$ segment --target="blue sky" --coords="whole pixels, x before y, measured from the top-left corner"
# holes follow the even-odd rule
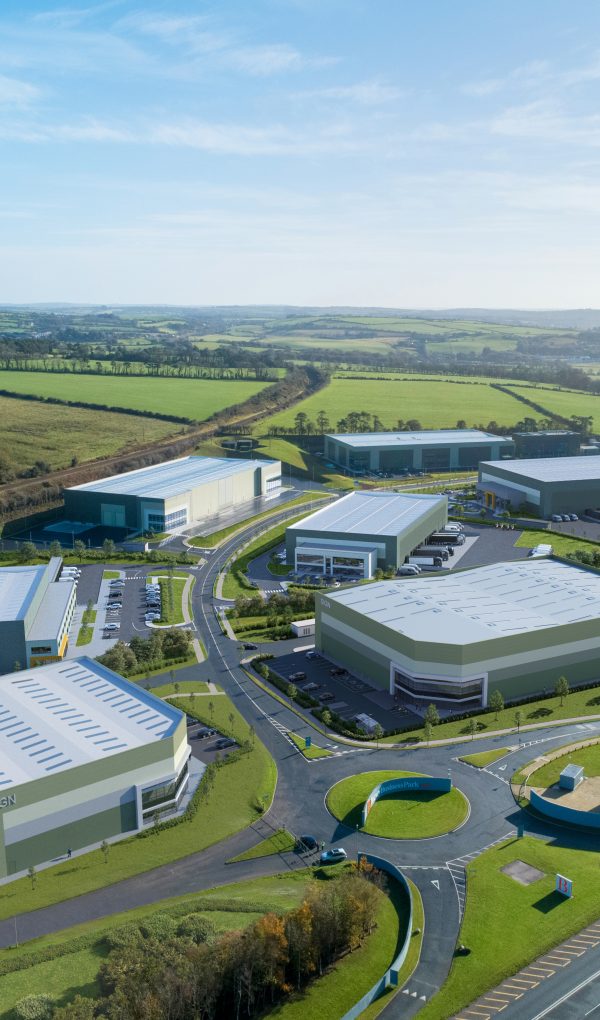
[[[598,307],[600,196],[600,4],[595,0],[256,0],[67,3],[3,0],[0,10],[0,302],[59,301],[121,303],[374,305],[400,307]]]

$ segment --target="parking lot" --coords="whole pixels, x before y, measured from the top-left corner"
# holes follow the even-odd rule
[[[321,706],[349,720],[360,714],[364,714],[379,722],[384,731],[412,725],[421,725],[421,717],[404,705],[400,705],[387,691],[377,688],[365,681],[349,674],[343,676],[331,674],[331,670],[338,668],[324,658],[308,659],[305,651],[288,653],[270,662],[270,667],[287,680],[298,673],[305,673],[305,679],[290,680],[300,689],[305,689],[310,683],[318,686],[305,692],[320,702]]]
[[[187,732],[193,756],[207,765],[217,760],[226,758],[230,753],[239,747],[233,739],[226,737],[213,727],[207,726],[192,717],[187,717]]]

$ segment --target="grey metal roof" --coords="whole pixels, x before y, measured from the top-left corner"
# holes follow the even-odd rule
[[[429,445],[438,446],[487,445],[491,442],[503,444],[513,442],[510,438],[499,436],[476,430],[465,429],[463,430],[427,430],[412,432],[402,432],[330,434],[326,437],[355,448],[421,446]]]
[[[580,456],[514,460],[516,461],[491,461],[481,462],[479,466],[480,472],[499,467],[515,475],[522,476],[524,480],[529,479],[540,482],[592,480],[600,480],[600,456],[593,456],[585,455]]]
[[[23,619],[32,600],[48,568],[45,564],[36,566],[13,566],[0,568],[0,621],[14,621]]]
[[[48,640],[56,637],[65,615],[75,586],[75,581],[70,583],[66,581],[56,582],[49,585],[42,599],[40,607],[30,628],[26,635],[28,641]]]
[[[548,560],[500,563],[437,577],[383,581],[330,593],[323,597],[324,602],[339,603],[411,639],[453,645],[467,644],[590,620],[600,620],[600,577],[580,568]]]
[[[85,491],[152,498],[165,499],[186,493],[196,487],[246,471],[277,464],[276,461],[252,459],[215,458],[196,456],[189,456],[72,487],[69,491]]]
[[[288,530],[307,530],[315,532],[396,536],[416,521],[425,513],[433,508],[447,505],[447,497],[422,494],[404,494],[381,492],[353,492],[332,503],[299,522],[290,526]]]
[[[0,791],[5,791],[16,785],[40,778],[168,737],[174,732],[181,718],[180,712],[90,658],[83,657],[51,663],[0,677]]]

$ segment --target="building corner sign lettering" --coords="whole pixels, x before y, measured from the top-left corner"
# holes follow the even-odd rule
[[[567,898],[571,898],[573,894],[572,891],[572,880],[557,873],[556,876],[556,880],[555,891],[561,894]]]
[[[321,603],[322,607],[329,609],[331,606],[330,602],[326,599],[322,597],[321,599]]]
[[[0,797],[0,809],[16,805],[16,794],[8,794]]]

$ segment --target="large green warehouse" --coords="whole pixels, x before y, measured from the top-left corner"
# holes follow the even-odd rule
[[[541,518],[550,519],[553,514],[580,513],[600,507],[600,456],[585,456],[541,458],[504,462],[484,462],[480,464],[477,490],[480,501],[490,508],[510,508],[519,509],[522,505],[528,511],[537,513]]]
[[[281,487],[281,465],[279,461],[234,459],[189,456],[65,489],[65,515],[73,521],[137,531],[160,533],[176,529],[246,503],[250,505],[256,497],[276,495]]]
[[[488,704],[491,691],[500,690],[506,701],[553,690],[558,677],[564,674],[572,686],[600,679],[598,652],[600,640],[600,576],[581,568],[546,559],[500,563],[440,576],[379,582],[316,596],[316,647],[327,658],[408,703],[434,704],[458,710]]]
[[[119,834],[137,831],[158,811],[176,807],[187,788],[189,748],[184,714],[87,657],[54,663],[0,677],[0,879]]]
[[[287,562],[294,565],[295,571],[352,577],[370,578],[378,567],[397,569],[413,551],[431,535],[446,525],[448,508],[446,496],[403,494],[387,492],[352,492],[286,529],[286,550]]]

